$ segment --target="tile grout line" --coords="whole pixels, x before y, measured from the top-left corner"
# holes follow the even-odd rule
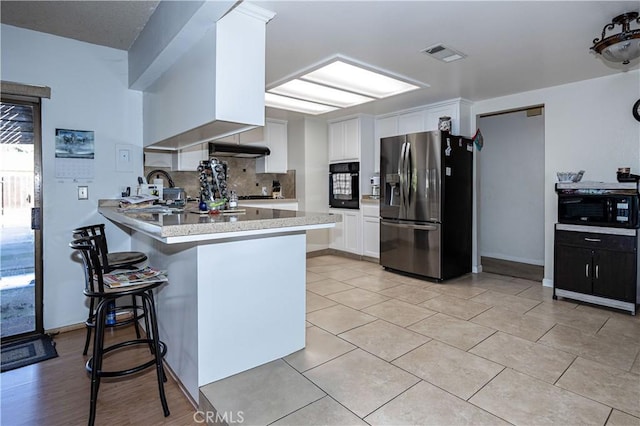
[[[384,322],[418,334],[430,339],[432,339],[398,356],[390,361],[381,358],[357,345],[355,347],[381,360],[386,363],[391,365],[417,378],[419,381],[391,399],[377,408],[367,415],[369,415],[383,407],[417,385],[421,381],[423,381],[442,390],[448,394],[460,399],[458,396],[451,394],[447,391],[421,378],[399,366],[394,363],[395,361],[409,353],[416,350],[432,341],[432,340],[439,341],[438,339],[433,339],[432,337],[410,329],[411,326],[430,317],[439,313],[449,315],[445,312],[441,312],[436,310],[430,309],[419,304],[414,304],[401,299],[383,294],[380,295],[386,297],[390,297],[390,299],[357,309],[341,304],[339,301],[338,304],[372,316]],[[470,348],[462,351],[494,363],[501,366],[503,368],[486,383],[472,395],[468,398],[470,399],[483,389],[499,375],[508,368],[531,378],[534,380],[542,382],[576,395],[587,399],[607,407],[610,410],[607,418],[607,422],[612,414],[614,408],[605,403],[593,400],[592,399],[563,388],[557,385],[558,381],[562,378],[575,362],[580,355],[574,354],[544,343],[540,341],[555,328],[560,325],[562,325],[554,320],[553,325],[534,341],[529,341],[533,344],[540,345],[559,352],[566,353],[574,357],[571,362],[558,377],[553,383],[550,383],[532,376],[527,373],[518,371],[502,365],[501,364],[476,354],[472,354],[470,351],[477,346],[501,331],[494,329],[493,333],[476,343]],[[422,309],[427,309],[435,313],[407,325],[399,325],[380,317],[364,311],[365,309],[382,304],[390,301],[397,301],[405,303],[409,303],[412,305]],[[520,318],[526,319],[531,311],[540,306],[545,302],[545,299],[529,298],[524,298],[524,299],[537,302],[535,305],[522,312],[516,312]],[[510,296],[522,298],[524,297],[518,295],[531,289],[534,286],[530,286],[514,294],[506,293],[490,288],[479,294],[483,294],[487,291],[493,291]],[[479,316],[495,307],[500,308],[495,306],[491,306],[468,319],[460,318],[450,315],[455,318],[467,322],[472,322],[471,320]],[[442,296],[447,296],[469,301],[469,298],[460,298],[456,296],[453,296],[447,293],[441,293],[435,289],[430,289],[440,294]],[[348,332],[372,323],[372,321],[368,322],[341,332],[340,334]],[[354,287],[377,294],[381,291],[388,290],[386,289],[377,290],[373,291],[367,288],[356,286]],[[608,317],[596,332],[597,333],[602,330],[605,325],[612,317],[608,315]],[[396,286],[389,288],[394,288],[400,285],[412,285],[400,281]],[[628,370],[625,370],[618,368],[618,370],[624,371],[630,374],[636,374]],[[640,351],[638,351],[635,358],[636,360],[640,358]],[[485,412],[488,412],[480,407],[477,407],[475,404],[469,403]],[[378,279],[380,277],[373,274],[367,274]],[[339,335],[329,332],[336,337],[341,338]],[[351,286],[352,284],[339,281]],[[632,362],[631,369],[636,362]],[[599,361],[593,360],[593,361],[601,364]],[[454,348],[461,350],[462,349],[452,346]],[[451,346],[445,342],[441,343]],[[472,299],[479,295],[476,295],[471,298]],[[574,309],[579,305],[575,305],[573,309]],[[348,352],[346,353],[352,352],[355,348]],[[363,420],[367,416],[362,416]],[[575,328],[568,325],[569,328]],[[507,335],[511,335],[510,333],[506,333]],[[487,328],[492,329],[492,326]],[[423,287],[415,286],[419,288]],[[483,288],[480,285],[479,288]],[[576,330],[580,331],[582,330],[578,329]],[[607,363],[602,365],[608,365]],[[360,270],[359,270],[361,272],[365,272]],[[523,339],[528,341],[528,339]]]

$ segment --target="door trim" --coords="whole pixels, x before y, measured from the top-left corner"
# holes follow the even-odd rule
[[[41,120],[41,99],[37,97],[26,96],[19,94],[6,93],[4,85],[0,94],[0,101],[5,102],[33,106],[33,112],[34,170],[34,194],[33,207],[42,210],[43,191],[42,186],[42,155]],[[2,339],[7,341],[33,334],[44,334],[43,311],[43,246],[42,242],[43,228],[43,220],[40,216],[40,230],[34,230],[34,249],[35,303],[35,330],[33,331],[12,336]],[[14,83],[12,87],[22,86],[31,87]]]

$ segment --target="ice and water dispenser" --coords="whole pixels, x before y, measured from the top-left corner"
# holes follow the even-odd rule
[[[386,174],[385,179],[384,198],[388,206],[400,206],[400,174]]]

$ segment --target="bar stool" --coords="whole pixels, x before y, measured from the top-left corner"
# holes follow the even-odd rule
[[[103,235],[95,235],[74,240],[69,244],[71,248],[81,252],[85,271],[85,284],[84,295],[95,301],[95,330],[93,342],[93,353],[86,363],[86,370],[91,374],[91,388],[89,426],[95,423],[97,398],[101,377],[119,377],[137,373],[147,368],[155,366],[157,375],[159,394],[165,418],[170,415],[164,390],[165,375],[162,362],[167,350],[166,344],[159,339],[154,298],[152,290],[164,282],[146,282],[138,285],[110,288],[104,284],[103,271],[103,266],[101,262],[101,248]],[[110,302],[122,296],[135,296],[140,297],[145,311],[146,338],[138,338],[117,343],[106,347],[104,346],[105,324]],[[154,359],[124,370],[106,371],[102,369],[103,357],[110,352],[140,344],[148,345]]]
[[[117,269],[137,269],[136,265],[147,260],[147,256],[145,253],[136,251],[110,252],[108,250],[104,224],[96,224],[77,228],[72,231],[74,238],[79,238],[99,235],[103,236],[99,243],[99,254],[101,261],[103,273],[108,273]],[[138,322],[142,317],[138,312],[142,307],[136,300],[135,296],[131,296],[131,305],[120,306],[119,310],[131,310],[133,315],[131,319],[117,320],[109,327],[117,327],[134,324],[137,338],[141,337]],[[87,330],[83,355],[87,355],[89,345],[91,338],[91,331],[95,326],[95,301],[91,297],[88,317],[85,323]]]

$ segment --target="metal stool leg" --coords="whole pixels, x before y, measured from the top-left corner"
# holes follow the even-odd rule
[[[97,400],[100,383],[100,372],[102,368],[102,361],[104,341],[104,335],[106,315],[109,307],[108,299],[103,299],[98,303],[94,319],[96,329],[94,333],[93,352],[92,358],[87,362],[87,366],[91,367],[91,384],[90,411],[88,425],[93,426],[95,422]]]
[[[141,339],[141,335],[139,326],[138,321],[138,316],[136,300],[137,300],[135,295],[131,296],[133,309],[134,325],[137,339]]]
[[[84,345],[83,355],[87,355],[88,349],[90,343],[91,337],[91,329],[92,327],[88,325],[93,321],[95,322],[94,299],[92,298],[91,297],[90,302],[89,315],[86,324],[86,328],[87,328],[86,332],[85,347]]]
[[[162,355],[160,343],[157,323],[155,306],[151,292],[149,291],[142,294],[142,298],[144,299],[144,303],[148,304],[147,311],[148,315],[150,318],[151,332],[151,336],[154,346],[154,352],[158,382],[159,395],[163,409],[164,415],[166,417],[170,415],[170,413],[166,399],[164,388],[164,382],[166,379],[164,372]]]

